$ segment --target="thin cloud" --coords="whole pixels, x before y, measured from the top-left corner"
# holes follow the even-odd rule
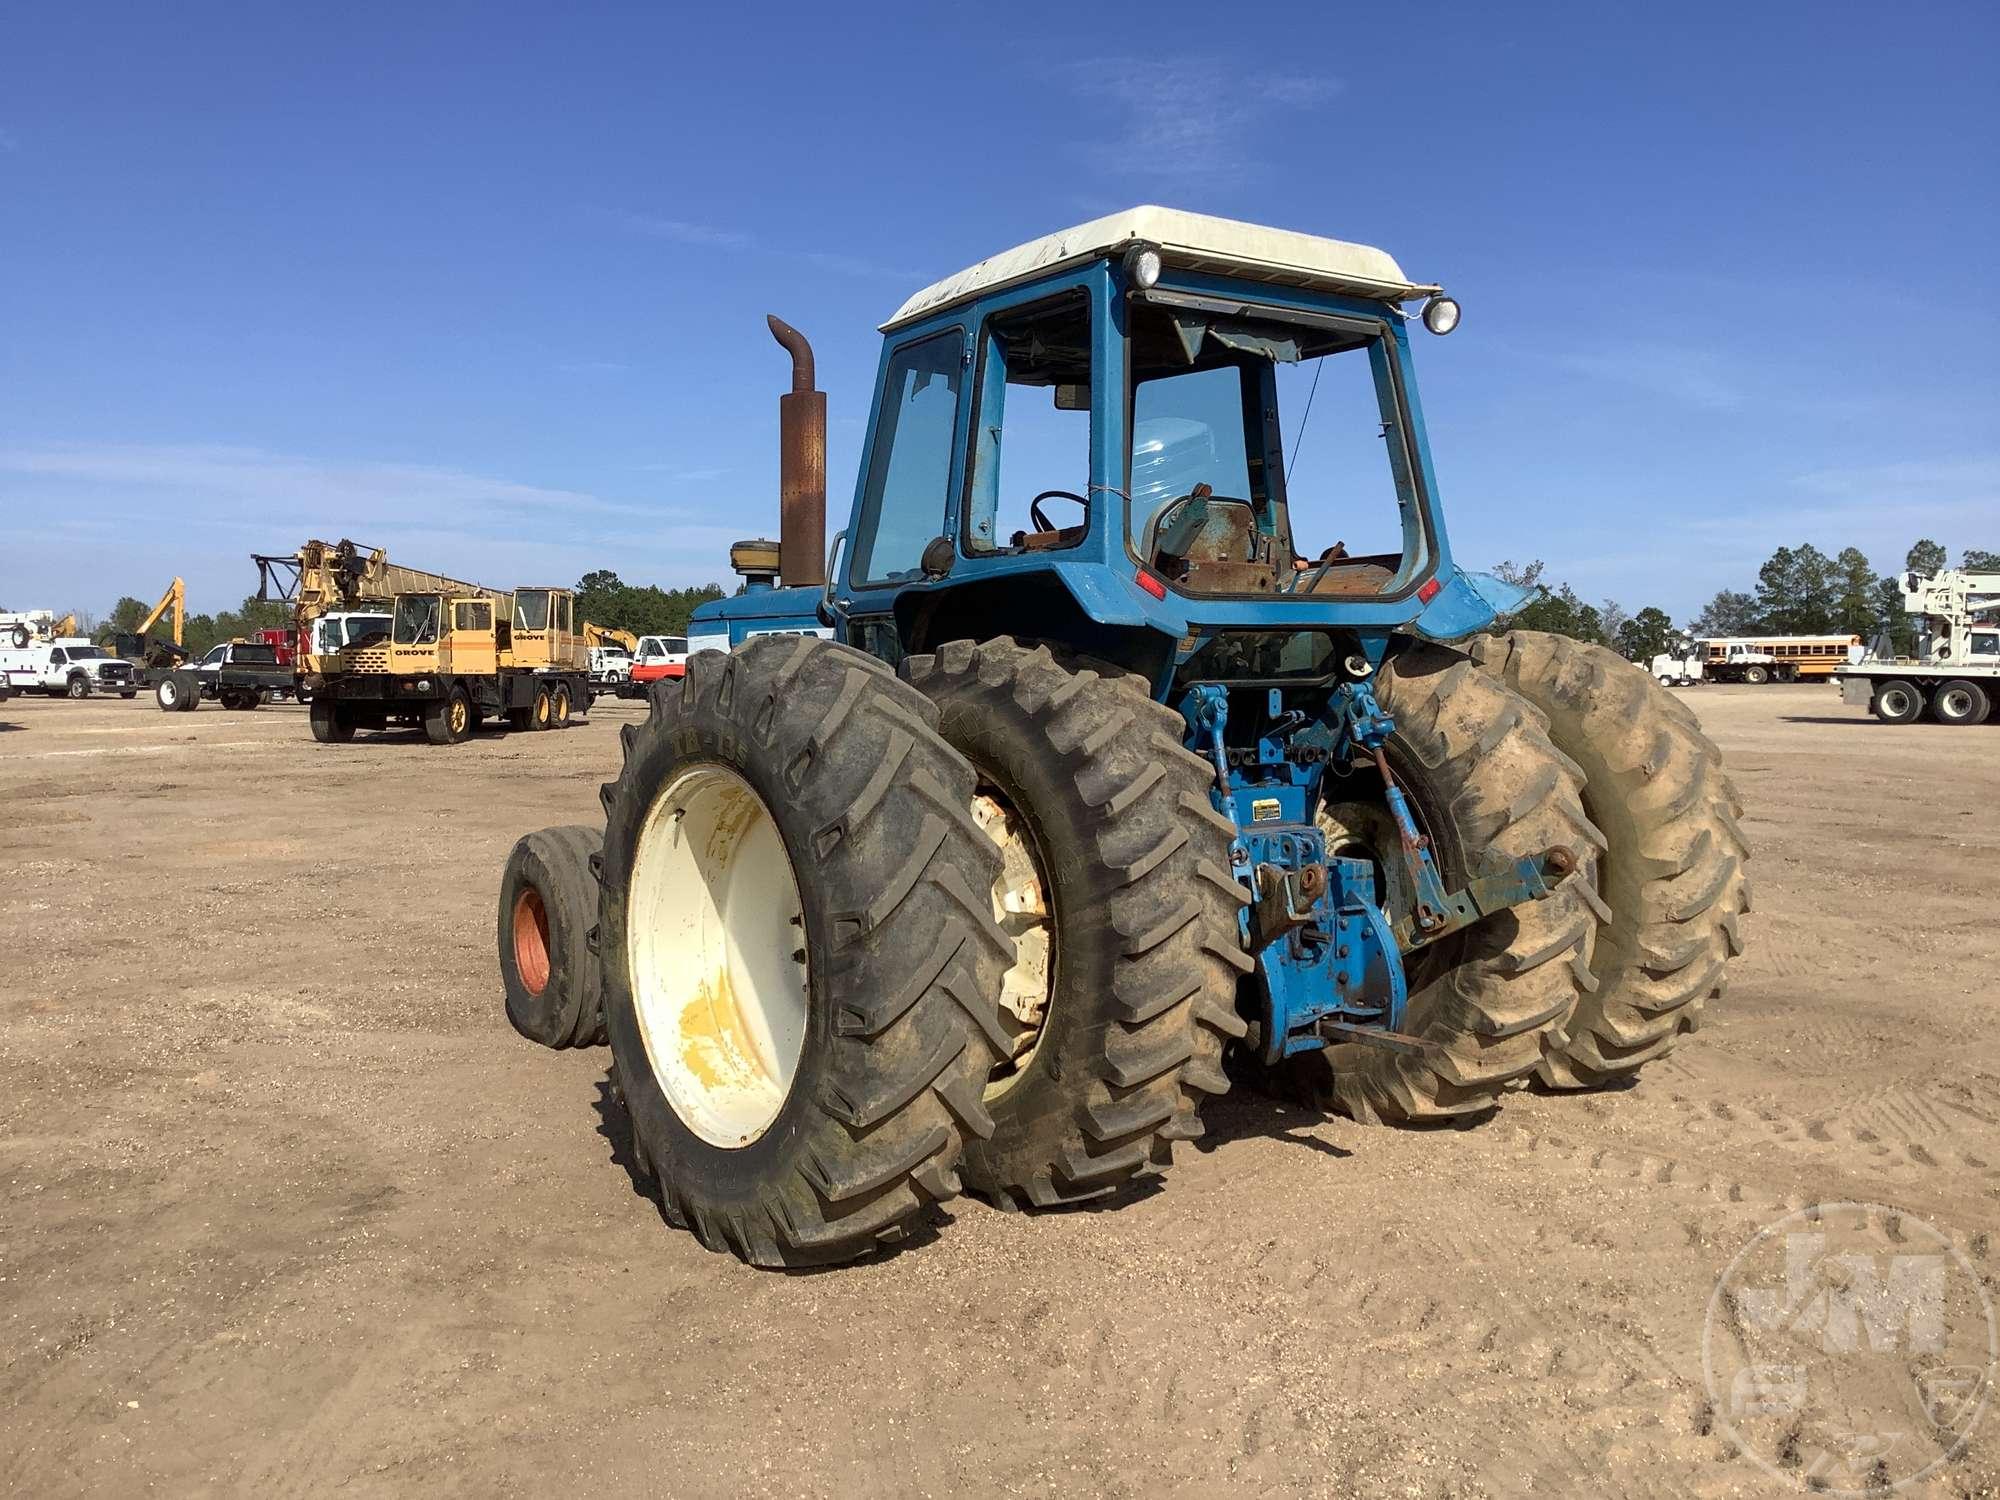
[[[1557,355],[1557,363],[1573,373],[1595,380],[1608,381],[1708,410],[1733,410],[1744,405],[1748,396],[1742,387],[1722,373],[1714,356],[1704,351],[1649,345],[1595,352],[1576,352]]]
[[[1116,57],[1083,60],[1055,70],[1074,94],[1108,118],[1108,128],[1083,150],[1094,167],[1121,175],[1203,186],[1262,173],[1268,166],[1252,147],[1275,114],[1308,111],[1333,99],[1342,87],[1337,80],[1320,75],[1274,73],[1221,63]]]
[[[614,217],[628,229],[643,235],[693,247],[742,251],[782,262],[806,265],[838,275],[867,279],[893,279],[908,281],[919,278],[924,273],[858,256],[787,245],[773,246],[749,231],[622,210]]]

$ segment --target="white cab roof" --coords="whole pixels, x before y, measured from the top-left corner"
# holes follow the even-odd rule
[[[1329,290],[1395,302],[1433,294],[1439,287],[1410,282],[1390,254],[1368,246],[1146,204],[1094,220],[996,254],[911,296],[882,327],[885,331],[973,297],[1140,242],[1155,244],[1172,265],[1278,284]]]

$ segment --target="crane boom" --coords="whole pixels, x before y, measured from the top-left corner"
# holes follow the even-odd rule
[[[185,591],[184,579],[175,577],[160,599],[137,626],[134,633],[143,638],[171,609],[172,619],[172,642],[177,647],[184,645]]]
[[[345,538],[334,545],[314,538],[291,554],[252,554],[260,574],[259,598],[293,603],[304,671],[325,672],[330,659],[308,654],[314,620],[334,610],[389,606],[399,593],[505,593],[449,576],[390,563],[385,549],[363,547]]]

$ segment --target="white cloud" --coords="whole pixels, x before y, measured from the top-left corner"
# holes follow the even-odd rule
[[[1275,113],[1308,110],[1333,98],[1342,87],[1337,80],[1308,73],[1287,74],[1268,68],[1250,69],[1223,62],[1129,57],[1083,59],[1055,70],[1071,91],[1111,118],[1109,130],[1092,130],[1093,141],[1085,150],[1093,165],[1126,178],[1148,179],[1193,187],[1210,186],[1261,173],[1266,165],[1254,144]]]

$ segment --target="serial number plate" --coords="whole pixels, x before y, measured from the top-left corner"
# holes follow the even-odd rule
[[[1282,813],[1280,800],[1274,799],[1252,799],[1251,808],[1253,822],[1277,821],[1281,819]]]

